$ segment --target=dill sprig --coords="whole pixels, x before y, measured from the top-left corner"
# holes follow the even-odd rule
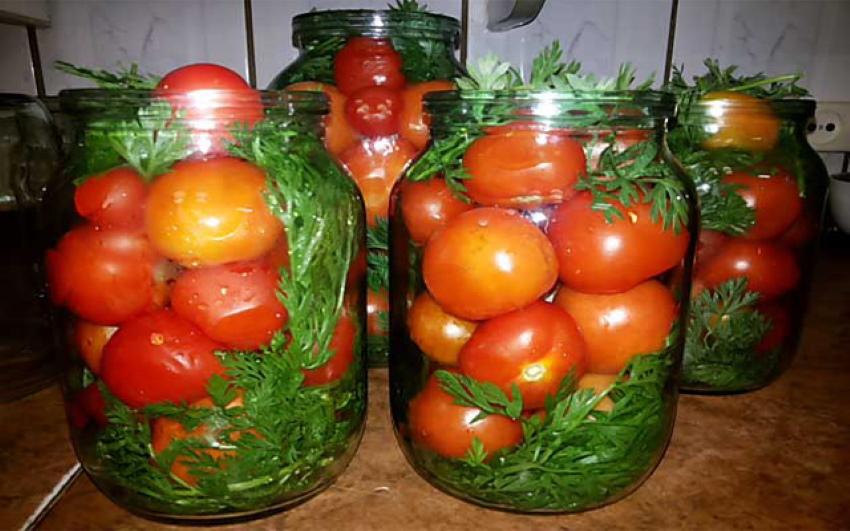
[[[106,89],[119,89],[150,90],[154,89],[160,80],[160,76],[140,73],[138,64],[134,63],[127,67],[119,67],[116,73],[103,69],[95,69],[79,66],[63,61],[54,61],[54,67],[59,71],[94,82],[98,87]]]

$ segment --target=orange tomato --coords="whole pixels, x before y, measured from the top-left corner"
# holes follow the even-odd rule
[[[218,158],[206,160],[187,160],[175,164],[169,172],[159,177],[150,188],[146,213],[146,223],[149,238],[155,247],[164,255],[187,267],[209,266],[229,262],[255,259],[270,251],[283,232],[283,225],[270,211],[264,199],[266,176],[261,169],[247,162],[233,158]]]
[[[444,227],[449,221],[461,213],[470,210],[472,206],[457,198],[449,188],[444,179],[437,177],[433,177],[426,181],[419,182],[405,181],[401,186],[401,211],[404,222],[411,239],[418,244],[425,244],[432,234],[440,228]]]
[[[446,365],[456,365],[459,352],[476,329],[477,323],[456,317],[444,311],[426,291],[417,296],[409,311],[407,320],[411,338],[428,357],[437,362]]]
[[[605,374],[593,374],[587,373],[577,382],[577,389],[592,389],[596,395],[609,388],[617,382],[617,375]],[[594,409],[598,411],[610,412],[616,404],[607,396],[600,401]]]
[[[544,234],[532,223],[513,210],[485,207],[465,212],[457,216],[444,228],[433,235],[425,248],[422,268],[425,284],[437,303],[450,314],[469,320],[487,319],[526,306],[548,292],[557,280],[557,261],[553,248]]]
[[[701,100],[706,109],[706,113],[714,120],[710,125],[712,135],[702,142],[704,149],[738,149],[748,151],[769,151],[777,144],[779,136],[780,121],[767,102],[755,97],[732,91],[717,91],[706,94]]]
[[[290,91],[321,91],[328,97],[330,107],[329,112],[324,121],[325,136],[324,141],[326,147],[331,154],[337,156],[356,142],[358,135],[346,119],[345,110],[347,99],[334,85],[311,81],[304,81],[289,85],[285,90]]]
[[[586,294],[564,287],[557,294],[555,302],[573,317],[587,344],[588,358],[588,369],[589,373],[618,374],[635,355],[653,353],[663,348],[677,314],[677,305],[670,290],[659,282],[651,279],[623,293],[611,294]]]
[[[403,106],[399,121],[401,136],[408,140],[418,149],[424,148],[430,139],[429,132],[430,119],[423,109],[423,98],[428,92],[454,90],[455,86],[451,81],[430,81],[421,83],[409,85],[402,94]]]
[[[118,328],[111,326],[102,326],[80,319],[77,322],[74,328],[74,339],[80,355],[90,370],[96,375],[100,374],[101,361],[103,353],[103,348]]]

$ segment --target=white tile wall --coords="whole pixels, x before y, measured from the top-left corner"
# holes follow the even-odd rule
[[[86,82],[56,71],[51,66],[54,60],[63,60],[81,65],[110,68],[135,62],[146,72],[163,74],[178,66],[198,62],[214,62],[231,68],[247,77],[247,51],[243,4],[243,0],[51,0],[47,3],[52,27],[38,31],[47,93],[52,94],[69,87],[90,86]]]
[[[34,76],[31,66],[26,29],[22,27],[0,24],[0,72],[4,72],[0,77],[0,92],[35,94],[36,90]]]
[[[388,4],[395,3],[387,0],[252,0],[257,76],[257,87],[266,87],[281,70],[296,58],[298,52],[291,44],[291,20],[293,16],[314,9],[386,9]],[[419,3],[426,4],[430,11],[445,14],[460,19],[462,0],[425,0]],[[472,0],[473,4],[484,0]]]
[[[506,32],[491,32],[487,30],[487,4],[482,0],[470,0],[469,57],[470,62],[491,51],[519,66],[524,73],[530,69],[532,60],[542,48],[555,40],[560,40],[567,59],[579,59],[587,71],[599,75],[609,76],[616,73],[620,63],[630,61],[638,70],[640,80],[655,72],[658,81],[663,74],[671,6],[671,0],[548,0],[538,18],[529,25]]]

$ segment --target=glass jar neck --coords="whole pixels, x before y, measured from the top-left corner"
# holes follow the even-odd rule
[[[816,105],[814,100],[789,99],[777,100],[765,100],[749,97],[738,96],[733,93],[728,97],[706,98],[680,108],[678,119],[682,125],[703,126],[728,122],[733,116],[738,120],[761,120],[768,119],[777,120],[782,127],[803,130],[814,116]]]

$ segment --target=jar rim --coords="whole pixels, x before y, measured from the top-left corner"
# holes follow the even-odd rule
[[[698,120],[704,117],[712,117],[712,111],[716,112],[717,107],[721,106],[725,109],[737,110],[743,113],[762,114],[771,111],[779,118],[785,120],[804,120],[813,116],[816,108],[816,100],[809,98],[759,99],[760,98],[739,100],[728,98],[717,98],[713,99],[702,99],[695,101],[688,111],[689,118]]]
[[[455,49],[459,46],[460,34],[460,22],[455,18],[442,14],[419,11],[347,9],[338,10],[318,10],[296,15],[292,20],[292,42],[297,47],[302,47],[311,41],[310,36],[327,37],[343,37],[358,36],[387,38],[407,33],[419,38],[449,40]]]

